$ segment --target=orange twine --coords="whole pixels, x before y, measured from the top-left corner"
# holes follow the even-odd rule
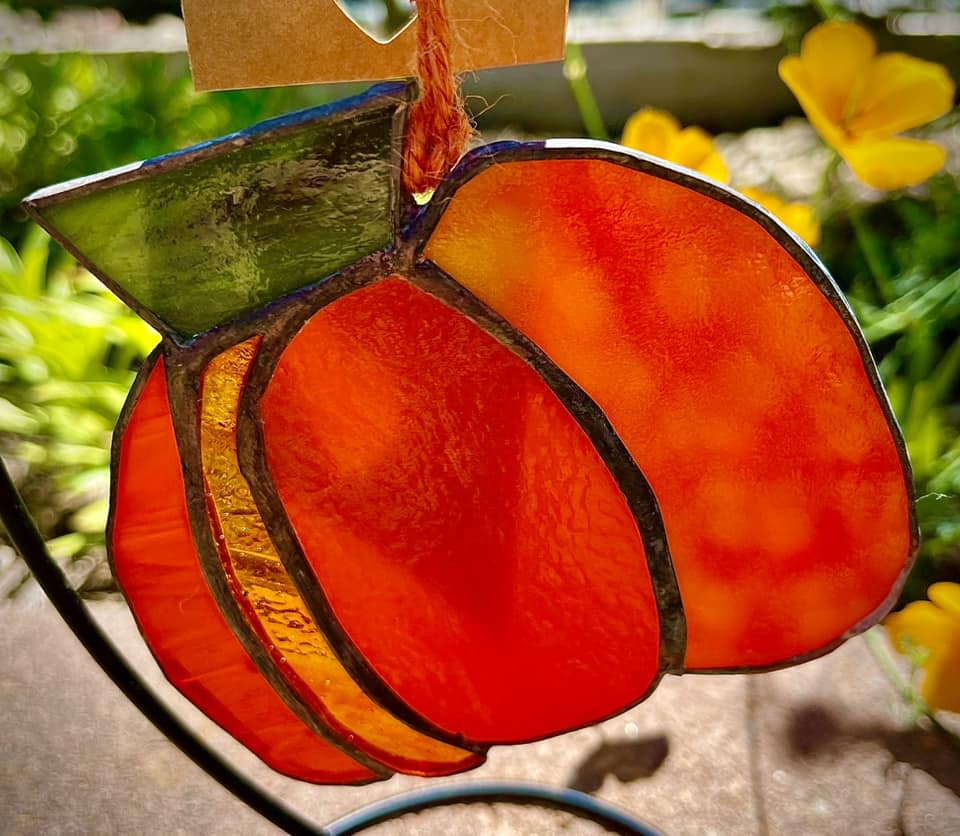
[[[419,85],[419,96],[410,111],[403,160],[403,181],[408,193],[416,195],[431,192],[457,163],[474,130],[465,111],[459,82],[452,71],[450,53],[452,34],[447,12],[447,0],[413,0],[417,7],[417,78]]]

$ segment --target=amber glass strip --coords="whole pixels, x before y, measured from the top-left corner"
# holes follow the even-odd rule
[[[164,365],[161,358],[150,372],[123,432],[116,475],[111,538],[111,554],[114,571],[141,631],[168,679],[197,707],[277,771],[301,780],[319,783],[357,783],[376,779],[373,773],[308,729],[278,697],[239,644],[213,601],[203,577],[190,529],[179,456],[168,401]]]
[[[237,411],[245,381],[259,346],[259,337],[233,347],[212,360],[203,377],[201,417],[201,448],[211,519],[218,536],[221,556],[235,599],[261,638],[273,661],[307,703],[322,719],[351,744],[393,770],[420,775],[443,775],[471,768],[483,761],[479,756],[416,732],[372,701],[345,670],[302,600],[275,549],[239,465],[237,450]]]
[[[822,274],[809,274],[781,243],[748,214],[673,180],[624,165],[597,159],[552,159],[494,164],[463,184],[450,200],[423,253],[542,348],[601,407],[649,481],[660,505],[687,618],[687,666],[694,669],[768,665],[816,651],[835,641],[883,604],[906,565],[913,543],[907,483],[897,442],[835,291]]]

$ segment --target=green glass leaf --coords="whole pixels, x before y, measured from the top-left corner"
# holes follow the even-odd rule
[[[352,100],[271,120],[245,131],[164,157],[35,193],[24,203],[38,221],[151,324],[179,338],[189,338],[319,280],[386,246],[391,241],[394,198],[394,116],[408,96],[404,85],[384,85]]]

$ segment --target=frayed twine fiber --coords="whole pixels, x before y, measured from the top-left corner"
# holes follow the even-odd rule
[[[432,192],[456,164],[473,134],[473,127],[465,111],[460,84],[451,69],[450,52],[452,34],[447,11],[447,0],[413,0],[417,7],[417,78],[419,85],[419,97],[412,107],[409,117],[403,159],[403,183],[412,196]]]

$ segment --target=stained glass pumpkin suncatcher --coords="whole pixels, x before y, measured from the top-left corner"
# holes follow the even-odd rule
[[[278,771],[313,782],[363,783],[398,772],[441,776],[477,766],[490,746],[536,740],[613,716],[649,695],[665,673],[771,669],[820,655],[881,617],[896,596],[917,545],[911,479],[902,441],[862,336],[836,287],[811,252],[760,208],[715,182],[612,145],[577,141],[498,143],[469,153],[423,208],[402,192],[399,171],[409,90],[386,84],[338,105],[306,111],[173,155],[35,194],[26,204],[35,217],[164,336],[140,373],[115,436],[109,543],[114,572],[154,655],[171,682],[198,707]]]

